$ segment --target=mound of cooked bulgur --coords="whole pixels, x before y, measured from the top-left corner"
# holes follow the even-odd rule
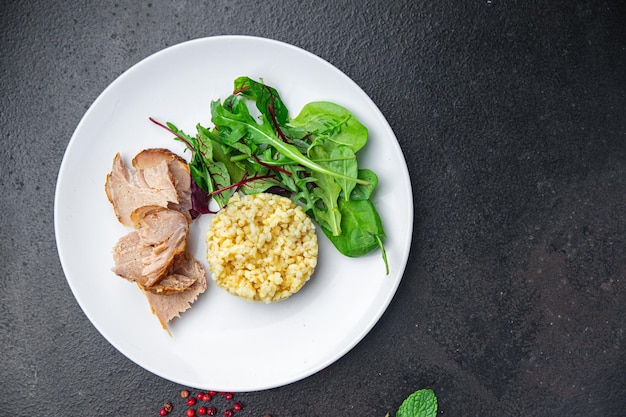
[[[268,303],[282,300],[299,291],[312,274],[317,263],[318,245],[314,224],[301,208],[297,206],[288,198],[266,193],[242,196],[234,195],[230,200],[227,206],[214,216],[207,234],[207,258],[212,276],[217,285],[235,295],[251,301],[262,301]]]

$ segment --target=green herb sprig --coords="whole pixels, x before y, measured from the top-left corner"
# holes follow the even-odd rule
[[[429,389],[420,389],[408,396],[403,402],[396,413],[396,417],[436,417],[438,409],[438,402],[433,390]],[[388,413],[386,417],[390,416]]]

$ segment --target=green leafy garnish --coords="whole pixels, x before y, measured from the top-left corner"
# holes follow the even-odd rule
[[[289,124],[292,126],[300,128],[313,134],[320,138],[327,138],[339,145],[345,145],[351,148],[353,152],[357,152],[366,144],[368,137],[368,129],[358,121],[347,109],[334,103],[322,101],[307,103],[300,112]]]
[[[150,119],[173,133],[192,153],[190,169],[193,180],[201,191],[213,197],[219,208],[225,207],[234,192],[239,191],[246,194],[274,192],[290,196],[295,203],[301,205],[306,213],[315,220],[341,254],[352,257],[361,256],[380,247],[387,274],[389,269],[383,242],[385,234],[381,220],[370,198],[378,183],[378,177],[373,171],[359,168],[356,153],[367,144],[368,130],[349,110],[335,103],[320,101],[306,104],[295,118],[290,118],[288,110],[276,89],[246,76],[234,80],[234,92],[225,99],[211,102],[211,128],[198,124],[196,136],[187,135],[170,122],[165,125]],[[254,104],[259,115],[251,113],[254,108],[248,104]]]
[[[436,417],[438,406],[437,399],[432,389],[421,389],[408,396],[401,405],[396,413],[396,417]]]

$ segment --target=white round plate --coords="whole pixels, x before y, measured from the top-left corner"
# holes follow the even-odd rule
[[[78,125],[62,161],[55,196],[55,230],[60,259],[71,290],[90,321],[113,346],[138,365],[166,379],[194,388],[239,392],[261,390],[281,386],[304,378],[335,362],[360,341],[377,322],[392,299],[402,277],[410,249],[413,219],[412,191],[406,163],[393,131],[371,99],[348,77],[323,59],[296,47],[273,40],[243,36],[222,36],[193,40],[167,48],[139,62],[114,81],[94,102]],[[320,231],[318,269],[302,290],[285,301],[269,304],[247,302],[226,293],[209,279],[209,288],[188,311],[170,323],[170,334],[162,329],[137,286],[111,273],[113,245],[130,230],[118,222],[103,188],[117,151],[128,161],[144,148],[165,147],[188,159],[190,153],[172,135],[149,121],[149,117],[171,122],[192,135],[198,122],[210,127],[210,101],[225,98],[232,92],[234,79],[243,74],[261,80],[277,89],[294,118],[309,101],[329,100],[347,107],[370,130],[369,142],[359,154],[359,165],[375,170],[381,179],[372,199],[381,216],[387,236],[385,242],[391,274],[386,275],[380,250],[355,260],[339,254]],[[211,217],[205,214],[191,225],[189,245],[198,260],[206,265],[204,236]]]

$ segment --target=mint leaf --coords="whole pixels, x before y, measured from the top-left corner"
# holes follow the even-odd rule
[[[434,393],[431,389],[422,389],[415,392],[405,399],[399,408],[396,414],[396,417],[435,417],[437,414],[437,399]]]

